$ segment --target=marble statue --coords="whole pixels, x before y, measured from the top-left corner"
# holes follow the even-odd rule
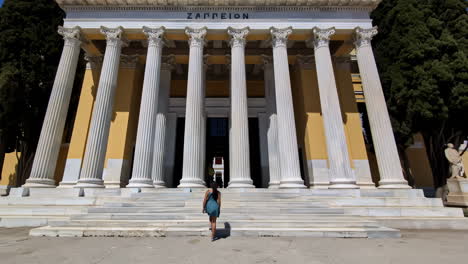
[[[448,143],[446,149],[444,150],[445,156],[449,162],[450,163],[450,167],[451,175],[450,179],[453,179],[464,178],[464,167],[462,161],[461,153],[457,150],[455,149],[453,144],[452,143]]]

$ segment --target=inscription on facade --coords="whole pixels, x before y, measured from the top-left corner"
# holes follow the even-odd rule
[[[187,12],[187,16],[186,19],[249,19],[249,14],[247,13],[240,13],[220,12]]]

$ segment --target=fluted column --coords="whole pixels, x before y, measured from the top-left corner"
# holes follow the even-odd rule
[[[148,188],[153,187],[152,172],[153,156],[158,154],[153,152],[154,144],[155,140],[156,114],[159,102],[161,67],[161,59],[163,43],[163,36],[165,31],[164,27],[152,29],[153,28],[143,27],[143,32],[148,38],[148,46],[144,80],[141,101],[135,149],[132,177],[127,187],[144,187]]]
[[[324,29],[314,28],[313,31],[314,36],[313,43],[315,58],[321,108],[323,119],[327,149],[329,165],[330,188],[359,188],[356,184],[356,179],[351,167],[341,112],[340,104],[338,96],[336,83],[330,54],[329,43],[330,38],[335,32],[335,28]]]
[[[274,68],[274,72],[276,99],[278,126],[278,139],[281,177],[280,188],[306,188],[301,177],[298,150],[295,121],[291,88],[287,50],[287,38],[292,32],[292,28],[277,29],[272,27],[270,30],[272,37]]]
[[[361,77],[363,89],[370,127],[371,131],[380,175],[379,188],[410,188],[403,175],[396,144],[380,80],[371,45],[371,40],[373,36],[377,34],[377,28],[363,29],[359,27],[355,29],[355,41],[357,60]]]
[[[101,33],[106,35],[106,48],[96,99],[94,105],[91,123],[81,173],[76,187],[104,187],[102,178],[104,162],[107,146],[115,92],[116,89],[121,50],[124,43],[122,39],[123,27],[113,28],[114,29],[101,27]]]
[[[272,57],[268,56],[263,56],[264,80],[265,90],[265,94],[267,106],[268,120],[268,126],[267,131],[269,172],[269,183],[268,188],[279,188],[280,184],[281,177],[280,170],[280,163],[278,149],[278,131],[277,114],[276,105],[275,86],[274,75],[273,62]]]
[[[54,175],[62,138],[74,80],[80,51],[81,40],[80,39],[80,27],[68,28],[59,27],[58,33],[63,36],[65,41],[61,57],[52,89],[37,148],[32,167],[31,173],[29,178],[26,182],[25,187],[55,187]]]
[[[161,78],[156,119],[156,128],[154,136],[154,150],[153,163],[151,175],[153,183],[155,188],[159,188],[166,187],[165,178],[165,152],[167,139],[166,138],[167,111],[168,111],[169,96],[171,84],[171,73],[174,68],[175,58],[173,55],[163,57],[163,62],[161,65]]]
[[[236,29],[229,27],[228,34],[232,37],[230,42],[231,48],[231,92],[230,96],[231,104],[231,147],[231,153],[229,165],[230,167],[230,177],[229,188],[253,188],[253,182],[250,175],[249,135],[248,126],[247,86],[246,85],[245,60],[245,51],[246,37],[249,32],[249,28]]]
[[[207,32],[206,27],[195,29],[186,27],[185,33],[189,36],[189,47],[190,45],[189,58],[188,81],[187,88],[186,111],[184,137],[183,170],[182,177],[179,188],[205,187],[205,183],[203,175],[201,175],[201,146],[203,141],[202,136],[203,114],[204,87],[203,86],[203,50],[205,42],[204,38]]]

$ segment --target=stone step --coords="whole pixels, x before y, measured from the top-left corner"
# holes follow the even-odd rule
[[[87,212],[88,207],[73,207],[51,206],[43,207],[25,206],[20,207],[0,207],[0,216],[20,216],[25,215],[23,216],[44,215],[49,215],[53,216],[60,215],[67,216],[73,214],[83,214]]]
[[[322,214],[324,213],[329,214],[343,214],[344,210],[340,208],[327,208],[305,207],[294,207],[290,208],[276,207],[268,207],[264,208],[260,207],[241,207],[227,208],[223,206],[221,210],[224,213],[253,214],[290,214],[299,213]],[[201,207],[193,207],[189,208],[185,207],[164,207],[160,208],[148,207],[97,207],[93,208],[89,208],[87,212],[91,214],[94,213],[145,213],[149,214],[168,213],[201,213]]]
[[[81,220],[85,219],[90,220],[185,220],[183,219],[192,220],[205,220],[209,218],[206,214],[196,213],[160,213],[156,214],[134,213],[94,213],[92,214],[74,215],[70,216],[72,220]],[[344,217],[342,218],[350,217],[349,215],[337,214],[285,214],[250,214],[228,213],[222,213],[220,221],[243,220],[256,220],[275,219],[279,220],[296,219],[313,220],[318,218],[337,217]]]
[[[334,227],[338,226],[361,227],[374,227],[379,226],[375,221],[371,221],[358,218],[349,218],[343,219],[325,218],[327,219],[305,220],[298,220],[294,219],[282,220],[240,220],[222,221],[222,218],[218,222],[218,227],[290,227],[312,227],[321,226]],[[49,221],[49,226],[54,227],[91,227],[96,226],[105,227],[118,226],[127,227],[153,227],[157,226],[166,227],[182,226],[187,227],[206,227],[210,225],[207,219],[201,220],[159,220],[155,221],[137,220],[130,221],[114,220],[95,220]]]
[[[56,221],[65,221],[69,220],[69,217],[65,217],[45,215],[37,215],[35,216],[1,216],[0,221],[0,227],[8,228],[23,227],[33,227],[44,226],[48,225],[49,221],[53,220]]]
[[[449,216],[454,217],[464,217],[463,212],[457,208],[448,208],[440,207],[442,208],[434,207],[436,208],[428,207],[393,207],[389,208],[375,207],[344,207],[344,213],[347,214],[357,215],[364,216],[392,216],[390,217],[397,216],[426,217],[445,217]]]
[[[378,238],[387,237],[399,238],[401,235],[399,231],[394,229],[382,227],[343,227],[333,228],[327,227],[305,228],[261,228],[252,227],[248,228],[241,228],[219,229],[217,234],[221,237],[235,236],[250,237],[332,237]],[[160,237],[183,236],[210,236],[211,232],[207,227],[203,228],[163,227],[67,227],[47,227],[34,228],[30,232],[30,236],[75,237],[101,236],[108,237]]]
[[[55,205],[68,206],[66,205],[74,206],[78,205],[87,206],[94,205],[96,201],[96,198],[78,197],[26,197],[16,198],[2,197],[0,200],[0,206],[8,206],[31,205],[51,205],[51,206]]]

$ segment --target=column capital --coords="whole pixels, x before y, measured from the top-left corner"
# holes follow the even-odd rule
[[[231,47],[245,47],[246,42],[246,38],[250,31],[250,29],[249,27],[245,27],[240,29],[233,28],[229,26],[227,31],[228,33],[231,37],[230,43]]]
[[[62,36],[65,42],[64,46],[65,45],[80,45],[83,40],[81,34],[81,28],[78,26],[71,28],[65,28],[61,26],[59,26],[58,29],[58,33]]]
[[[139,55],[121,55],[120,60],[120,67],[123,68],[127,68],[131,69],[136,68],[139,59]]]
[[[103,56],[96,56],[86,53],[84,57],[85,61],[87,62],[86,65],[86,69],[95,69],[102,64],[103,58]]]
[[[189,36],[189,46],[192,47],[203,47],[205,44],[205,37],[207,33],[207,27],[197,28],[199,29],[188,27],[186,27],[185,30],[185,34]]]
[[[102,26],[101,25],[100,31],[102,35],[103,33],[106,37],[107,45],[115,45],[119,43],[123,44],[121,45],[123,46],[127,46],[127,41],[124,37],[124,31],[123,27],[120,26],[116,28],[109,28]]]
[[[165,32],[165,27],[153,28],[143,26],[142,30],[145,35],[147,36],[148,40],[148,47],[154,46],[155,47],[161,47],[164,45],[164,41],[163,39]]]
[[[356,46],[358,48],[366,46],[371,46],[371,41],[373,37],[374,36],[378,33],[377,29],[377,25],[375,27],[367,29],[359,28],[361,27],[357,27],[353,30],[355,31],[354,38],[355,42],[354,43]]]
[[[176,62],[175,59],[175,55],[171,54],[170,55],[164,56],[161,57],[161,70],[165,70],[172,71],[175,67]]]
[[[279,29],[274,27],[270,27],[270,32],[272,36],[272,46],[273,48],[280,47],[287,47],[287,43],[288,37],[292,32],[292,27],[286,27],[288,28]]]
[[[328,47],[329,45],[330,37],[335,34],[336,31],[334,27],[325,29],[321,29],[317,27],[314,27],[312,31],[313,33],[313,39],[308,40],[313,43],[308,43],[313,45],[315,49],[322,47]]]

